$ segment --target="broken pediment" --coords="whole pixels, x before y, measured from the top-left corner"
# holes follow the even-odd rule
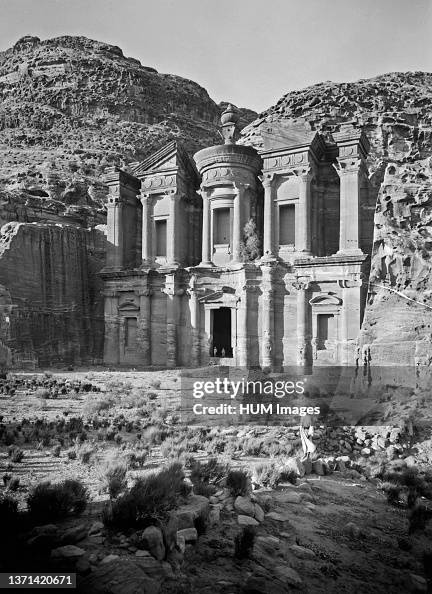
[[[133,300],[128,300],[119,305],[118,309],[119,313],[134,313],[138,312],[140,308],[136,304]]]
[[[309,300],[310,305],[317,306],[338,306],[342,304],[342,300],[336,295],[332,293],[321,293]]]
[[[317,134],[317,132],[312,130],[310,126],[307,122],[300,122],[287,125],[280,122],[273,122],[262,126],[260,132],[263,139],[264,146],[264,150],[271,150],[281,148],[286,148],[298,146],[310,145]]]
[[[143,178],[149,175],[160,173],[175,173],[180,170],[189,176],[197,177],[195,166],[192,160],[180,144],[175,141],[172,141],[161,149],[155,152],[142,162],[135,164],[132,170],[132,174],[139,178]]]

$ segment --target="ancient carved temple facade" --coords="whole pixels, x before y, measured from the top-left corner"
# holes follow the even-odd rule
[[[368,142],[363,131],[348,124],[332,135],[326,137],[303,126],[287,128],[279,125],[263,130],[264,150],[237,144],[236,113],[230,106],[222,116],[223,144],[204,149],[190,157],[174,141],[128,172],[110,169],[105,178],[110,190],[108,201],[108,250],[106,267],[102,273],[105,283],[105,364],[142,366],[202,366],[210,363],[278,369],[295,365],[354,365],[365,302],[369,254],[372,245],[374,202],[371,195],[366,165]],[[259,257],[250,247],[261,246]]]

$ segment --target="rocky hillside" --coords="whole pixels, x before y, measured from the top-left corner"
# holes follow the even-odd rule
[[[7,201],[9,192],[14,191],[14,202],[22,202],[23,190],[28,201],[30,197],[42,199],[40,204],[61,211],[71,206],[98,208],[102,207],[105,191],[98,178],[106,166],[140,160],[172,139],[180,140],[192,152],[219,141],[218,122],[221,109],[198,83],[170,74],[162,74],[132,58],[125,57],[120,48],[82,37],[67,36],[43,41],[36,37],[27,36],[19,40],[12,48],[0,53],[0,148],[3,154],[0,166],[0,190]],[[256,117],[255,111],[242,110],[244,126]]]
[[[392,73],[352,83],[340,83],[325,82],[285,95],[243,131],[243,142],[260,148],[263,142],[261,133],[271,122],[301,123],[330,136],[344,122],[353,122],[364,127],[371,142],[369,165],[372,185],[377,196],[374,244],[372,250],[371,285],[362,338],[363,344],[371,344],[372,362],[384,364],[420,362],[430,364],[432,355],[432,264],[431,260],[432,232],[432,73],[414,72],[410,73]]]

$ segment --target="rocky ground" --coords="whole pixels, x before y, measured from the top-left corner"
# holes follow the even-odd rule
[[[299,461],[300,444],[298,428],[244,426],[211,428],[182,426],[179,420],[179,372],[110,372],[92,371],[18,375],[3,381],[0,390],[0,473],[2,477],[0,501],[6,497],[15,499],[22,511],[7,549],[2,552],[0,564],[18,562],[20,571],[51,568],[77,570],[81,592],[252,593],[317,592],[427,592],[432,526],[413,527],[410,482],[396,488],[384,471],[403,471],[411,481],[424,475],[422,490],[415,493],[415,505],[428,514],[427,486],[432,453],[429,430],[412,426],[315,428],[318,457],[313,463]],[[144,478],[178,461],[186,476],[173,508],[141,526],[112,523],[112,510],[140,477]],[[32,520],[25,515],[29,493],[43,481],[57,482],[72,478],[79,479],[90,493],[85,512],[53,522]],[[126,482],[117,489],[107,470],[113,464],[125,469]],[[246,479],[230,477],[237,472]]]

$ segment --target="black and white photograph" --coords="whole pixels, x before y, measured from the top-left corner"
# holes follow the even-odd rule
[[[432,585],[432,0],[0,0],[0,590],[72,591],[89,594],[428,594]]]

